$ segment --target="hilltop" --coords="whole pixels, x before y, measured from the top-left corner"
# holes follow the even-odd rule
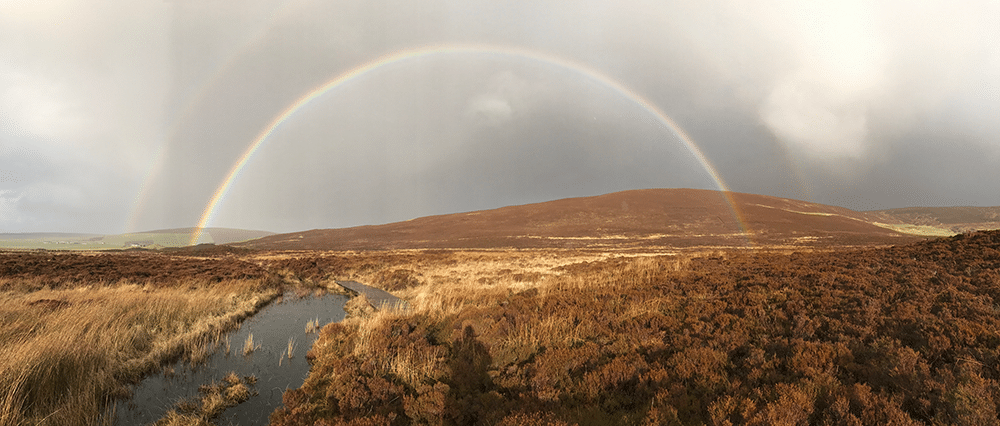
[[[350,250],[436,248],[620,248],[662,246],[678,247],[829,246],[892,245],[920,240],[921,236],[905,232],[903,219],[888,212],[859,212],[844,208],[770,196],[694,189],[648,189],[626,191],[591,197],[572,198],[489,210],[424,217],[398,223],[337,229],[326,229],[275,235],[236,244],[245,248],[288,250]]]

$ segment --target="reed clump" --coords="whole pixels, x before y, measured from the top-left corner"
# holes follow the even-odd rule
[[[161,419],[156,422],[154,426],[213,426],[212,421],[218,418],[226,409],[237,405],[249,399],[252,393],[251,387],[256,383],[256,378],[252,376],[241,378],[234,372],[230,372],[220,381],[199,387],[199,397],[194,399],[181,401]]]
[[[24,287],[8,281],[5,291],[0,292],[0,390],[0,425],[89,425],[101,423],[113,401],[130,395],[127,385],[156,370],[164,363],[186,357],[192,361],[205,356],[205,347],[279,293],[273,282],[265,280],[233,280],[217,282],[199,282],[193,280],[170,286],[140,284],[124,281],[115,283],[62,285],[55,289],[36,289],[26,292],[16,290]]]
[[[260,344],[255,344],[253,338],[253,332],[247,334],[248,335],[244,343],[243,350],[242,352],[245,357],[251,354],[255,351],[260,348]]]
[[[319,328],[319,319],[317,318],[306,322],[305,328],[305,333],[309,334],[318,332]]]

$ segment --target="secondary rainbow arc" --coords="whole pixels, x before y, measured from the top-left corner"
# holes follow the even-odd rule
[[[271,120],[252,142],[234,164],[205,207],[195,231],[192,235],[190,245],[195,245],[214,216],[217,208],[245,166],[272,133],[299,110],[317,98],[355,79],[382,67],[418,58],[439,55],[472,54],[506,56],[529,59],[570,70],[614,90],[652,115],[678,138],[711,178],[728,204],[741,232],[749,241],[750,231],[727,186],[721,176],[708,158],[686,132],[671,118],[658,107],[623,84],[583,64],[564,58],[528,49],[501,46],[454,44],[425,46],[393,52],[357,66],[337,76],[303,95]]]

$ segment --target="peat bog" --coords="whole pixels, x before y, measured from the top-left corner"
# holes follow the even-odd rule
[[[250,394],[244,401],[223,411],[214,421],[218,424],[266,425],[270,413],[280,406],[283,391],[300,387],[310,368],[304,356],[315,340],[317,328],[310,328],[309,324],[323,325],[342,320],[345,314],[343,306],[347,299],[344,295],[318,291],[301,295],[289,291],[243,323],[239,329],[220,338],[211,355],[197,363],[179,362],[167,366],[159,373],[145,379],[133,389],[133,397],[127,401],[119,402],[116,408],[116,426],[152,424],[172,410],[181,411],[177,406],[185,406],[181,399],[196,400],[199,396],[199,387],[209,383],[222,381],[228,374],[234,373],[239,377],[253,377]],[[245,352],[248,342],[252,349]]]

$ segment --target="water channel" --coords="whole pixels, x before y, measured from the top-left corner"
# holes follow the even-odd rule
[[[349,297],[340,294],[322,293],[300,297],[288,292],[242,323],[240,327],[223,338],[215,353],[202,365],[193,366],[183,361],[166,368],[161,373],[144,379],[135,389],[131,401],[117,403],[115,426],[149,425],[161,418],[181,399],[199,397],[198,386],[220,381],[231,371],[242,377],[253,375],[257,378],[256,385],[251,388],[257,392],[249,400],[228,409],[214,422],[219,425],[267,425],[269,414],[281,405],[283,391],[301,387],[310,369],[305,357],[318,335],[306,332],[306,324],[317,319],[319,326],[345,318],[344,306]],[[244,343],[251,332],[257,349],[249,355],[243,355]],[[287,354],[290,338],[294,341],[291,359]],[[230,351],[225,350],[228,338]]]

